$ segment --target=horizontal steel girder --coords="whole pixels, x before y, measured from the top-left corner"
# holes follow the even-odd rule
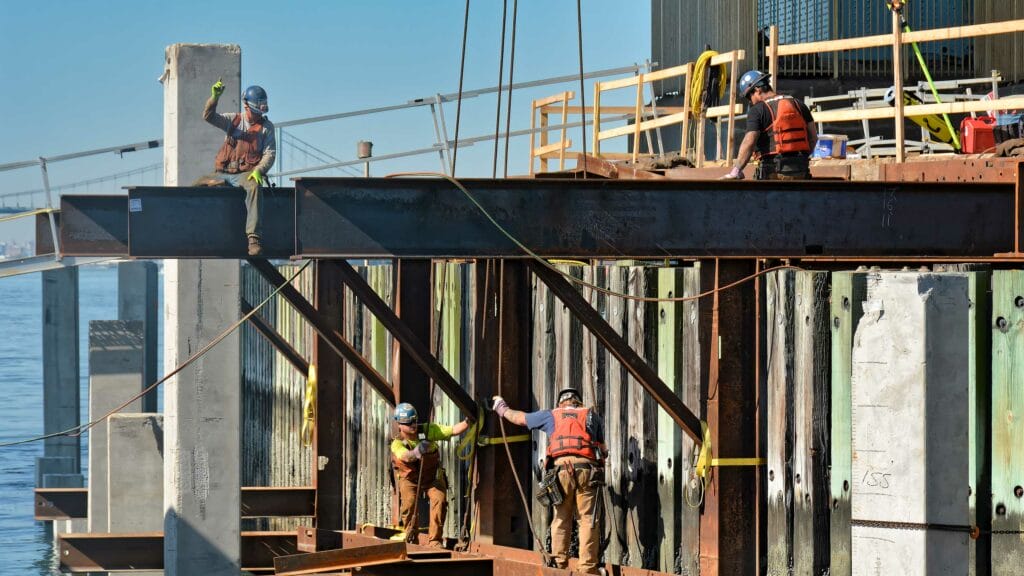
[[[603,258],[736,257],[984,257],[1014,249],[1014,186],[1007,183],[959,183],[802,181],[546,180],[533,179],[469,180],[462,181],[491,215],[525,245],[543,257]],[[451,183],[438,179],[303,178],[294,188],[268,189],[263,208],[263,244],[267,257],[424,258],[465,257],[523,258],[525,253],[506,237]],[[244,255],[244,194],[239,188],[134,188],[118,202],[99,196],[65,196],[62,200],[61,237],[65,254],[151,258],[236,258]]]
[[[314,515],[315,488],[311,487],[241,487],[240,517],[245,518],[278,517],[310,517]],[[88,488],[36,488],[34,492],[35,500],[35,520],[46,521],[87,517]]]

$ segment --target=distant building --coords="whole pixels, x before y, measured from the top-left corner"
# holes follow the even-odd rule
[[[652,59],[667,67],[695,60],[707,45],[720,52],[743,48],[748,54],[742,68],[767,68],[764,54],[768,25],[778,25],[780,44],[847,38],[890,33],[891,15],[884,0],[671,0],[652,0]],[[919,46],[934,78],[988,77],[993,69],[1000,70],[1007,81],[1024,80],[1024,34],[1013,34],[983,38],[923,43]],[[787,80],[806,81],[820,85],[822,80],[840,80],[858,85],[883,86],[891,84],[892,52],[889,48],[866,49],[783,58],[779,63],[779,75]],[[914,29],[928,29],[1024,18],[1024,0],[951,0],[931,1],[911,0],[906,6],[908,23]],[[904,67],[907,78],[914,79],[921,77],[916,60],[909,48],[905,48]],[[662,93],[680,91],[680,84],[667,82],[661,87]]]

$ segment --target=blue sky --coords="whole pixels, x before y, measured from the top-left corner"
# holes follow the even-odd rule
[[[237,2],[68,1],[4,2],[0,26],[0,108],[4,117],[0,146],[0,163],[162,137],[162,89],[157,79],[162,71],[164,47],[175,42],[238,43],[242,48],[242,84],[259,83],[268,90],[272,119],[279,121],[403,102],[420,97],[457,90],[464,4],[462,0],[404,1],[250,1]],[[519,0],[516,81],[574,73],[577,69],[576,3],[571,0]],[[643,63],[650,53],[650,2],[643,1],[584,0],[584,64],[588,71]],[[353,159],[356,140],[373,139],[376,155],[432,145],[434,127],[428,111],[423,108],[294,129],[294,135],[340,158]],[[465,87],[469,89],[497,84],[502,1],[471,0]],[[159,150],[118,156],[112,154],[88,161],[67,162],[51,167],[51,184],[59,185],[160,163]],[[495,97],[482,97],[464,103],[462,136],[494,132]],[[479,143],[459,153],[459,175],[490,176],[493,146]],[[528,100],[576,87],[575,83],[514,93],[512,129],[529,126]],[[39,169],[0,173],[0,193],[40,187]],[[408,169],[439,169],[436,155],[374,165],[375,174]],[[513,140],[509,172],[526,172],[526,139]],[[0,240],[28,236],[28,224],[1,223]],[[316,163],[299,152],[281,154],[286,169]],[[75,193],[112,193],[128,181],[78,188]],[[135,183],[156,184],[161,176],[154,170]],[[455,106],[445,109],[450,134],[454,129]]]

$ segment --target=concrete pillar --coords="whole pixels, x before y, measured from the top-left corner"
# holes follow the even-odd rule
[[[143,323],[143,348],[144,352],[143,381],[147,387],[157,380],[158,340],[158,272],[156,263],[140,261],[118,263],[118,319],[126,321],[139,321]],[[158,412],[157,389],[143,398],[142,412]]]
[[[852,489],[852,574],[901,574],[909,576],[932,574],[967,575],[970,567],[970,539],[968,533],[930,528],[925,524],[941,524],[965,527],[971,523],[969,504],[969,321],[968,276],[955,273],[932,274],[893,272],[868,275],[863,314],[855,332],[852,361]]]
[[[109,533],[119,533],[160,531],[163,527],[163,418],[160,414],[143,413],[139,414],[116,414],[108,420],[108,440],[107,451],[110,468],[118,473],[108,475],[107,484],[109,499],[107,512]]]
[[[134,321],[90,321],[89,326],[89,418],[94,420],[107,414],[143,389],[142,370],[143,366],[142,323]],[[108,486],[108,471],[116,471],[108,466],[108,443],[107,424],[102,422],[90,429],[88,437],[89,479],[88,504],[88,524],[90,532],[108,532],[107,512],[109,499]],[[139,398],[123,409],[122,413],[136,413],[141,411],[142,402]],[[119,475],[124,471],[116,470]]]
[[[48,434],[72,428],[80,424],[79,362],[78,339],[78,270],[73,267],[42,272],[43,356],[43,407],[44,433]],[[45,473],[76,474],[80,472],[80,437],[60,436],[44,440],[44,457],[37,459],[37,486]]]
[[[164,565],[167,576],[198,574],[236,576],[240,569],[241,348],[237,330],[164,385]],[[201,45],[175,44],[166,50],[164,148],[165,185],[186,185],[212,169],[212,161],[224,136],[203,121],[202,110],[212,84],[221,78],[226,87],[218,108],[222,111],[239,111],[241,49],[235,45]],[[172,370],[240,318],[240,266],[236,260],[167,260],[164,267],[165,341],[165,373]]]

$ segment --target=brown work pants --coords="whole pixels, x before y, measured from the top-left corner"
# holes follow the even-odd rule
[[[259,238],[261,234],[261,187],[253,180],[248,178],[252,171],[248,171],[240,173],[231,174],[216,172],[198,178],[191,186],[195,187],[216,186],[234,186],[243,188],[246,192],[245,204],[247,213],[245,227],[246,235]]]
[[[565,495],[562,503],[554,508],[554,518],[551,525],[552,551],[556,567],[565,569],[568,565],[568,558],[574,515],[579,519],[579,561],[576,571],[584,573],[597,574],[600,528],[595,522],[599,492],[599,486],[594,483],[596,473],[592,469],[579,467],[572,469],[562,466],[558,474],[559,482]]]
[[[431,546],[443,547],[443,526],[445,521],[447,509],[447,481],[443,470],[437,477],[425,485],[423,489],[418,489],[416,482],[417,478],[399,478],[398,483],[400,506],[400,517],[407,536],[407,541],[415,542],[419,531],[417,520],[414,516],[414,508],[418,516],[418,507],[415,503],[418,497],[425,491],[429,501],[429,524],[428,539]]]

